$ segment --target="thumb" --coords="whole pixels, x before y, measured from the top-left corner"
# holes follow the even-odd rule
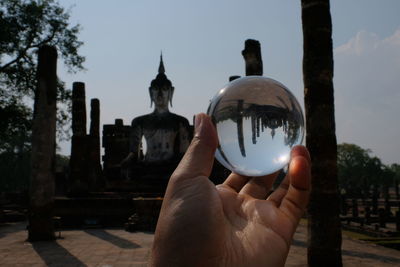
[[[170,179],[176,180],[185,179],[200,176],[209,176],[211,172],[214,160],[214,154],[217,147],[218,141],[216,130],[209,116],[203,113],[201,113],[196,115],[195,122],[195,130],[194,137],[184,156]]]

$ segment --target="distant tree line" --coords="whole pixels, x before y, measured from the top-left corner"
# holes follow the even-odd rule
[[[389,197],[389,188],[394,188],[397,197],[399,194],[400,170],[400,164],[385,165],[378,157],[372,155],[372,151],[369,149],[364,149],[357,145],[353,144],[344,143],[339,145],[338,146],[338,172],[339,186],[342,194],[346,194],[348,198],[359,198],[364,199],[371,198],[373,194],[379,194],[385,198]]]
[[[366,149],[354,144],[343,143],[338,145],[338,168],[339,190],[349,198],[357,198],[364,199],[371,198],[373,193],[380,192],[382,197],[388,197],[389,188],[394,188],[396,195],[399,196],[400,170],[400,164],[395,163],[388,165],[383,164],[381,160],[377,157],[372,155],[371,149]],[[2,152],[0,155],[0,191],[19,191],[28,189],[30,162],[29,153],[12,153]],[[68,166],[69,160],[69,156],[60,155],[56,155],[56,169],[60,170]]]

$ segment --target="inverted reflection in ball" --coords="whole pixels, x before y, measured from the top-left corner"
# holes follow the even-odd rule
[[[260,176],[272,173],[284,167],[289,162],[291,147],[302,143],[304,132],[304,121],[301,107],[292,93],[282,84],[272,79],[260,76],[247,76],[233,81],[219,91],[212,100],[207,111],[216,127],[219,141],[219,145],[216,154],[217,160],[228,169],[239,174],[249,176]]]

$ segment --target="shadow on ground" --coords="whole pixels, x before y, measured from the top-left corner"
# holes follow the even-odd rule
[[[33,242],[32,245],[33,248],[46,264],[48,266],[56,265],[61,263],[65,266],[87,267],[88,266],[74,256],[67,250],[55,241],[40,241],[38,242]]]
[[[17,232],[26,230],[26,223],[0,223],[0,238],[7,236],[9,234],[15,233]]]
[[[141,246],[135,243],[125,239],[112,234],[102,229],[94,229],[92,230],[85,230],[86,233],[111,243],[114,245],[124,249],[133,249],[140,248]]]

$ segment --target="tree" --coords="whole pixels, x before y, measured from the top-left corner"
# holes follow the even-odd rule
[[[303,72],[305,99],[306,123],[307,130],[306,143],[311,155],[312,165],[312,190],[310,196],[310,202],[308,210],[308,266],[342,266],[341,251],[341,234],[339,214],[340,208],[339,203],[337,169],[337,148],[335,131],[333,77],[332,27],[329,0],[301,0],[302,10],[303,40]]]
[[[400,165],[398,164],[391,164],[390,169],[393,171],[394,175],[394,183],[395,191],[397,199],[399,199],[399,192],[400,174]]]
[[[372,158],[369,156],[370,150],[362,148],[354,144],[343,143],[343,144],[338,145],[338,175],[340,188],[344,188],[349,197],[363,198],[368,197],[368,193],[372,182],[370,174],[375,174],[372,176],[376,177],[381,169],[381,161],[377,158]]]
[[[365,199],[371,197],[371,188],[377,195],[379,187],[384,197],[388,197],[389,188],[393,186],[396,191],[396,195],[398,195],[398,184],[400,175],[400,166],[397,164],[393,164],[389,166],[383,164],[378,157],[369,155],[373,152],[369,149],[364,149],[354,144],[343,143],[343,144],[338,145],[338,167],[339,187],[345,189],[349,197],[356,198],[361,198]]]
[[[31,126],[32,114],[31,105],[36,84],[37,49],[41,46],[48,45],[56,47],[68,70],[72,72],[83,70],[84,57],[78,54],[78,50],[83,43],[77,37],[80,29],[79,25],[69,27],[69,11],[65,11],[56,0],[0,0],[0,122],[0,132],[6,136],[11,136],[15,132],[24,133],[27,140]],[[63,83],[59,79],[57,89],[57,102],[67,104],[71,96],[70,90],[66,89]],[[13,150],[16,146],[21,145],[22,140],[12,140],[5,138],[0,141],[0,152],[6,150]],[[68,122],[68,105],[59,106],[58,118],[59,129]]]
[[[16,162],[22,162],[17,158],[23,158],[25,163],[21,167],[26,165],[29,161],[31,132],[33,115],[32,105],[36,86],[36,77],[37,55],[38,48],[44,45],[50,45],[56,47],[64,64],[70,72],[75,72],[83,69],[84,57],[77,52],[84,42],[77,40],[81,25],[69,26],[70,12],[61,7],[56,0],[0,0],[0,154],[8,160],[0,162],[0,169],[8,169]],[[57,80],[57,100],[58,104],[57,121],[58,134],[59,138],[68,137],[67,125],[69,121],[71,91],[67,89],[62,81]],[[26,179],[23,177],[14,176],[14,179]]]

